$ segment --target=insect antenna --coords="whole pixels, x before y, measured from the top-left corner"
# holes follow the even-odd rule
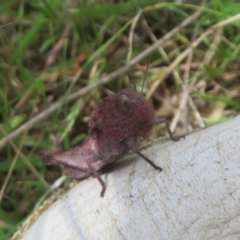
[[[151,56],[149,56],[147,63],[147,64],[146,68],[144,72],[144,76],[141,88],[141,93],[143,93],[143,89],[146,79],[149,67]]]

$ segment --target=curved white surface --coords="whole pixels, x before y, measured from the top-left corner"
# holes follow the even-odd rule
[[[106,176],[108,184],[106,193],[104,198],[100,198],[101,187],[96,179],[88,179],[80,183],[51,205],[32,225],[29,229],[24,231],[21,239],[27,240],[37,239],[41,240],[54,239],[134,239],[231,239],[240,239],[240,116],[226,122],[192,134],[177,142],[158,143],[144,152],[147,156],[163,168],[163,172],[159,173],[143,160],[136,157],[130,157],[130,164],[121,164],[118,169]]]

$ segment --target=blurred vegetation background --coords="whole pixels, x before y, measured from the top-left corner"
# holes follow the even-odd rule
[[[120,0],[95,0],[89,1],[65,0],[9,0],[0,2],[0,188],[0,239],[8,239],[33,210],[38,202],[62,174],[59,166],[47,167],[42,163],[38,155],[41,150],[50,150],[65,149],[75,146],[83,141],[88,131],[88,121],[92,110],[101,99],[112,93],[127,87],[135,87],[144,94],[154,107],[156,118],[165,117],[169,119],[172,130],[180,134],[202,127],[220,122],[237,115],[240,109],[240,62],[239,58],[240,44],[240,1],[215,0],[211,1],[165,1],[137,0],[128,1]],[[157,126],[148,140],[167,135],[164,126]],[[65,179],[58,185],[67,185],[70,179]]]

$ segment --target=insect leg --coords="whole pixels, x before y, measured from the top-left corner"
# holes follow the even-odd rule
[[[177,141],[181,138],[184,138],[182,137],[174,137],[172,132],[170,128],[168,120],[164,118],[160,118],[160,119],[155,120],[155,124],[157,125],[160,124],[165,123],[166,128],[171,140],[173,141]]]
[[[101,190],[100,196],[103,197],[106,190],[106,186],[104,182],[97,171],[96,171],[92,165],[92,164],[91,160],[88,160],[87,163],[90,171],[93,176],[93,177],[97,178],[97,179],[100,183],[102,187],[102,192]]]
[[[163,170],[162,168],[158,166],[143,154],[140,151],[133,141],[134,140],[127,138],[129,139],[127,139],[124,141],[125,143],[129,148],[131,150],[140,156],[152,166],[157,170],[161,171]]]

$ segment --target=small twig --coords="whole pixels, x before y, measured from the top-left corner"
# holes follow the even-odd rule
[[[182,88],[182,92],[180,98],[180,102],[176,112],[175,113],[171,123],[171,130],[174,131],[180,118],[182,112],[184,111],[184,115],[185,131],[183,132],[187,132],[188,128],[187,123],[187,114],[188,110],[187,105],[187,101],[190,92],[187,80],[188,80],[190,71],[193,54],[193,51],[190,51],[187,58],[183,81]],[[198,23],[195,28],[193,32],[192,41],[190,42],[194,42],[196,39],[198,31],[200,24]]]
[[[153,43],[157,42],[157,39],[153,33],[151,28],[149,26],[145,18],[144,19],[144,16],[142,21],[145,28],[146,28],[147,32]],[[162,56],[164,60],[165,61],[170,64],[171,63],[169,58],[162,47],[160,46],[159,45],[158,50],[159,52]],[[178,73],[175,69],[173,72],[174,78],[179,82],[177,83],[181,83],[182,82]]]
[[[12,24],[13,23],[9,23],[5,24],[1,26],[0,27],[1,28],[5,27]]]
[[[30,95],[30,92],[28,92],[23,96],[22,96],[15,106],[14,107],[14,108],[9,115],[9,118],[12,118],[15,114],[16,110],[18,110],[24,106],[24,105],[28,99]]]
[[[188,78],[189,80],[191,66],[193,55],[193,51],[191,51],[188,56],[186,62],[184,74],[184,84],[187,84]],[[199,31],[200,23],[198,22],[195,27],[193,33],[191,42],[194,42],[196,39]]]
[[[64,31],[61,37],[58,41],[56,45],[54,47],[49,53],[45,64],[45,69],[49,68],[54,62],[56,58],[57,53],[60,51],[64,44],[70,32],[72,27],[72,23],[68,23],[66,26]]]
[[[193,112],[193,114],[198,123],[199,127],[205,127],[205,124],[200,114],[193,101],[191,97],[189,97],[187,101],[188,101],[188,103],[191,108]]]
[[[55,46],[53,48],[48,54],[48,56],[45,65],[45,70],[51,66],[54,62],[56,58],[57,53],[59,52],[64,45],[64,44],[70,33],[72,27],[72,23],[68,23],[65,28],[62,35]],[[78,2],[79,1],[75,0],[71,2],[71,7],[76,8],[78,4]]]
[[[17,150],[16,154],[12,162],[11,163],[10,167],[7,174],[6,178],[5,178],[0,191],[0,203],[1,203],[3,196],[5,190],[9,181],[10,177],[12,173],[17,160],[20,153],[20,150],[22,146],[23,140],[25,138],[23,138],[19,147]],[[0,125],[0,129],[3,134],[5,134],[5,132]]]
[[[132,54],[132,49],[133,35],[135,27],[142,13],[142,10],[140,9],[137,14],[133,19],[130,30],[129,37],[129,48],[127,56],[127,61],[128,63],[130,59]]]
[[[222,29],[221,27],[217,29],[217,32],[213,42],[210,46],[209,50],[206,52],[205,57],[203,62],[203,66],[207,65],[208,64],[209,64],[215,53],[216,48],[219,44],[221,41]]]
[[[21,158],[22,158],[24,162],[28,167],[42,183],[47,187],[49,187],[48,183],[45,181],[35,168],[28,160],[25,156],[24,154],[19,151],[19,154]],[[12,140],[13,139],[9,139],[8,136],[5,136],[4,139],[6,139],[6,141],[10,143],[11,147],[13,148],[16,153],[18,153],[18,149],[19,150]],[[7,134],[6,133],[0,124],[0,129],[4,136],[5,135]],[[23,132],[28,130],[28,128],[25,128]]]

